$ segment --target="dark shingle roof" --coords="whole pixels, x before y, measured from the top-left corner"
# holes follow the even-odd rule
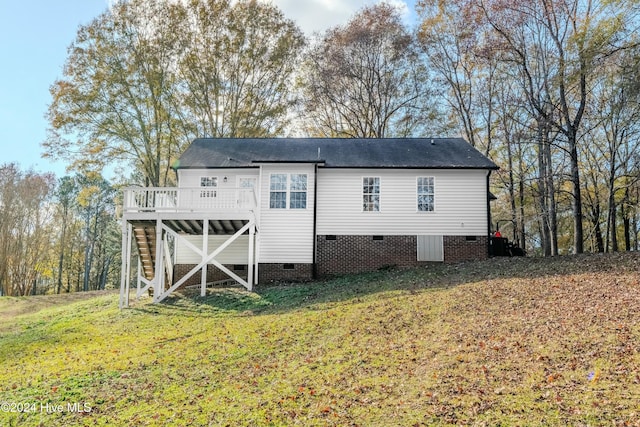
[[[175,169],[235,167],[252,167],[259,163],[278,162],[322,162],[325,167],[348,168],[436,168],[499,169],[494,163],[461,138],[423,138],[371,139],[317,138],[207,138],[194,140],[174,166]]]

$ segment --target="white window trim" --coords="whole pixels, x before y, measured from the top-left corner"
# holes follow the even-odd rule
[[[362,213],[370,214],[374,214],[382,212],[382,176],[375,176],[369,175],[365,176],[363,175],[360,179],[360,208]],[[364,210],[364,195],[365,195],[363,187],[365,178],[377,178],[379,183],[379,189],[378,198],[379,196],[378,205],[379,209],[370,211]]]
[[[269,196],[267,200],[268,205],[268,209],[273,210],[277,210],[281,211],[285,210],[298,211],[304,211],[309,209],[309,174],[305,172],[270,172],[269,175],[268,188],[268,192]],[[291,208],[291,200],[290,196],[291,192],[291,175],[305,175],[307,179],[307,188],[305,192],[306,197],[305,198],[305,208]],[[271,208],[271,177],[274,175],[286,175],[285,201],[285,208]],[[293,192],[303,192],[297,190]]]
[[[422,214],[432,214],[436,212],[437,208],[435,193],[436,193],[436,177],[431,175],[421,175],[416,177],[415,184],[415,208],[417,213]],[[433,178],[433,210],[429,211],[420,210],[418,200],[419,193],[418,192],[418,186],[419,186],[418,182],[420,178]]]

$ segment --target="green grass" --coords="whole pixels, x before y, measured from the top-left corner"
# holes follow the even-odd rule
[[[185,293],[156,306],[144,298],[121,312],[117,307],[118,294],[97,294],[83,300],[49,297],[0,299],[0,402],[26,406],[27,412],[0,412],[0,426],[102,426],[335,425],[384,426],[449,425],[637,425],[640,418],[640,283],[640,257],[634,254],[536,259],[510,259],[350,276],[317,283],[263,288],[253,294],[234,288],[213,290],[205,297]]]

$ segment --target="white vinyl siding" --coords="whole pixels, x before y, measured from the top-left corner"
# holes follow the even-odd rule
[[[240,186],[238,177],[247,178],[252,177],[257,179],[259,175],[259,169],[257,168],[231,169],[182,169],[178,171],[178,186],[181,188],[196,188],[202,186],[203,178],[216,178],[216,188],[220,189],[231,188],[236,188]]]
[[[487,205],[486,170],[436,170],[404,169],[342,169],[320,168],[318,174],[318,194],[317,231],[318,235],[487,235]],[[366,176],[380,176],[381,210],[374,215],[362,211],[362,179]],[[417,177],[434,177],[436,210],[427,214],[417,211],[416,190]]]
[[[264,196],[261,200],[260,221],[258,233],[259,244],[259,263],[313,263],[313,210],[314,166],[307,164],[265,164],[261,166],[260,190]],[[287,175],[287,186],[286,209],[271,209],[271,179],[272,175]],[[292,195],[296,193],[293,197],[294,207],[291,207]],[[304,197],[304,204],[300,200]]]
[[[226,264],[247,264],[248,256],[248,234],[240,236],[219,254],[216,258],[217,261]],[[189,247],[179,240],[176,243],[176,264],[197,264],[202,261],[202,257],[194,252]],[[229,239],[230,235],[210,235],[208,239],[208,249],[210,253]],[[182,236],[195,246],[201,249],[203,236],[199,235],[186,235]]]

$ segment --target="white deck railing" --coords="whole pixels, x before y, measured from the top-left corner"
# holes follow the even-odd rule
[[[257,204],[257,200],[254,190],[250,188],[241,188],[221,189],[210,187],[184,188],[154,187],[129,187],[124,190],[124,212],[128,213],[135,212],[186,212],[209,211],[247,211],[254,210]]]

